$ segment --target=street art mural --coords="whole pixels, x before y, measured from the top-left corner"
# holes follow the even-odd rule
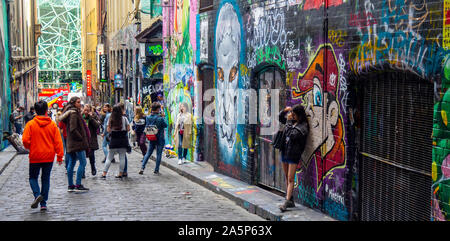
[[[166,100],[165,113],[166,111],[166,119],[169,125],[166,132],[166,138],[169,144],[173,144],[174,126],[179,110],[179,104],[184,102],[189,106],[189,110],[194,117],[193,146],[188,152],[187,160],[194,161],[198,156],[196,144],[198,142],[197,123],[197,119],[195,113],[197,109],[197,103],[195,100],[196,93],[198,93],[196,81],[196,72],[195,61],[197,46],[196,40],[197,0],[173,0],[168,3],[170,7],[163,8],[163,37],[171,39],[170,45],[163,43],[164,53],[168,54],[168,58],[164,63],[163,87]],[[178,152],[178,147],[174,149]]]
[[[443,77],[442,82],[443,95],[439,101],[435,105],[434,110],[433,141],[432,179],[433,183],[431,188],[432,198],[432,220],[441,221],[448,220],[450,215],[450,146],[449,142],[450,136],[449,132],[450,128],[448,120],[450,113],[450,55],[444,61]]]
[[[1,9],[0,16],[0,79],[0,90],[1,94],[0,99],[0,113],[1,117],[0,124],[0,130],[3,138],[4,132],[9,132],[10,128],[9,117],[11,112],[10,109],[11,105],[10,100],[11,95],[10,90],[9,63],[8,28],[7,19],[6,4],[4,0],[0,0],[0,5]],[[0,150],[2,150],[6,147],[7,141],[0,140]]]
[[[331,205],[338,204],[342,210],[339,218],[344,219],[348,219],[348,214],[344,204],[343,186],[345,175],[346,158],[345,153],[345,133],[343,120],[340,111],[340,106],[338,97],[339,91],[339,66],[333,49],[331,45],[322,45],[304,73],[299,73],[297,81],[293,82],[292,93],[293,99],[298,99],[305,109],[309,124],[310,130],[307,140],[307,144],[302,155],[303,164],[300,164],[297,172],[297,186],[299,190],[299,197],[303,197],[310,202],[309,205],[317,207],[319,204],[319,200],[326,200],[326,209]],[[306,190],[314,191],[309,193]]]
[[[196,42],[196,34],[195,30],[196,12],[197,1],[193,0],[174,0],[173,17],[172,22],[174,27],[173,32],[171,36],[172,40],[171,43],[171,62],[179,64],[192,64],[195,50]]]
[[[450,209],[450,154],[448,122],[450,95],[450,55],[448,49],[450,22],[446,16],[450,6],[449,1],[427,0],[335,0],[331,1],[315,0],[292,0],[274,1],[228,0],[216,1],[213,10],[199,14],[197,10],[197,0],[172,0],[167,4],[173,8],[163,8],[163,36],[172,40],[163,43],[164,53],[168,55],[164,62],[164,92],[167,99],[166,115],[169,123],[173,123],[181,101],[188,103],[193,114],[198,108],[198,95],[203,92],[198,86],[196,64],[211,64],[214,69],[215,100],[214,128],[206,128],[203,135],[205,148],[214,149],[203,159],[214,160],[216,170],[236,178],[250,182],[256,179],[244,178],[246,174],[251,175],[257,159],[255,144],[260,137],[249,123],[248,96],[240,92],[259,85],[253,77],[265,66],[276,67],[286,78],[287,93],[285,106],[301,104],[305,107],[311,129],[302,158],[303,164],[298,166],[294,196],[296,201],[322,211],[339,220],[358,220],[359,176],[358,150],[359,146],[360,110],[356,100],[360,90],[355,85],[360,75],[375,71],[398,70],[412,73],[435,84],[435,110],[433,134],[433,156],[429,166],[432,171],[432,220],[448,220]],[[247,122],[237,123],[243,117]],[[194,147],[189,153],[197,152]]]
[[[245,125],[238,122],[240,115],[245,115],[246,110],[245,101],[241,90],[246,88],[240,72],[240,65],[245,59],[244,55],[245,49],[244,34],[242,26],[242,22],[236,2],[232,1],[222,1],[219,7],[215,28],[214,45],[215,81],[216,91],[215,108],[216,124],[216,129],[219,152],[219,161],[226,165],[237,168],[247,168],[247,152],[248,148],[247,141],[247,135],[245,131]],[[231,172],[231,170],[221,170],[227,172]]]

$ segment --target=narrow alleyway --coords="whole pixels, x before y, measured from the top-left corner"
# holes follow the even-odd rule
[[[69,221],[135,220],[192,221],[257,221],[263,219],[246,211],[221,195],[216,194],[199,185],[194,183],[163,166],[160,167],[161,176],[153,176],[154,161],[149,161],[146,171],[142,176],[138,174],[142,155],[134,151],[129,156],[129,177],[121,180],[114,177],[118,172],[118,162],[112,164],[106,180],[100,178],[102,167],[103,152],[100,150],[96,152],[98,174],[94,177],[90,174],[89,160],[86,169],[86,178],[82,183],[91,190],[85,193],[67,193],[67,180],[64,165],[58,166],[55,161],[52,171],[50,192],[47,212],[42,212],[38,209],[31,209],[30,205],[33,200],[33,196],[28,181],[28,155],[18,155],[0,176],[0,221],[19,221],[23,220],[30,221],[62,220]]]

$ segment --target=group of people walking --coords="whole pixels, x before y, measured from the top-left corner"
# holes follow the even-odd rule
[[[154,174],[160,175],[159,168],[165,143],[164,130],[167,126],[161,105],[157,102],[152,104],[150,115],[145,116],[140,106],[136,107],[134,118],[131,123],[125,113],[125,106],[122,102],[112,107],[107,103],[99,113],[90,104],[82,105],[80,97],[73,97],[56,116],[54,120],[48,116],[48,104],[44,101],[37,102],[34,106],[35,115],[26,125],[22,137],[23,143],[26,149],[30,150],[29,159],[30,164],[29,173],[29,182],[35,198],[31,206],[36,209],[40,204],[42,212],[47,210],[47,204],[50,181],[50,175],[55,157],[59,165],[65,162],[68,186],[68,192],[88,191],[90,189],[82,185],[82,180],[85,176],[85,169],[89,158],[92,176],[97,174],[95,158],[95,151],[99,149],[98,136],[102,136],[102,147],[105,157],[103,161],[104,165],[101,175],[101,179],[106,179],[111,163],[116,161],[114,157],[118,154],[119,166],[119,172],[116,178],[123,178],[128,176],[127,169],[127,153],[131,153],[131,146],[129,140],[130,131],[134,135],[143,155],[142,163],[139,174],[143,175],[149,158],[156,148],[157,158]],[[156,129],[155,138],[150,141],[148,149],[146,144],[148,137],[146,131],[149,127]],[[79,164],[74,182],[74,169],[77,161]],[[42,187],[39,187],[38,178],[41,169],[41,180]],[[19,115],[14,115],[19,119]]]
[[[23,133],[22,140],[25,148],[30,150],[29,157],[30,166],[29,171],[29,182],[35,198],[31,206],[36,209],[40,203],[42,211],[47,210],[47,202],[50,183],[50,175],[55,157],[60,166],[64,161],[67,172],[68,192],[88,191],[89,189],[82,185],[82,180],[85,176],[86,158],[90,160],[91,173],[94,177],[97,173],[95,158],[95,151],[99,149],[98,135],[102,136],[102,147],[105,157],[103,161],[104,165],[100,179],[106,179],[111,165],[117,154],[120,162],[117,178],[123,178],[128,176],[127,167],[127,153],[131,153],[132,148],[129,141],[129,134],[133,135],[142,153],[143,157],[139,174],[143,176],[147,163],[156,148],[156,165],[153,173],[160,176],[159,169],[165,144],[164,129],[168,127],[160,102],[153,102],[150,115],[145,116],[141,107],[137,106],[132,121],[125,115],[125,104],[119,103],[112,107],[106,103],[99,114],[90,104],[82,106],[80,97],[73,97],[53,121],[48,115],[48,104],[44,101],[36,102],[33,109],[34,113],[27,122]],[[301,155],[305,147],[309,129],[306,113],[303,106],[298,105],[285,108],[279,115],[280,122],[285,125],[277,134],[275,139],[274,148],[280,149],[282,157],[281,161],[286,180],[286,202],[278,208],[283,212],[294,206],[293,193],[295,174],[301,160]],[[186,162],[188,149],[192,147],[193,120],[186,104],[182,103],[175,122],[173,139],[179,155],[178,165]],[[77,160],[79,162],[75,183],[72,177]],[[11,117],[15,120],[21,118],[20,114],[16,113]],[[38,182],[40,170],[42,183],[40,188]]]

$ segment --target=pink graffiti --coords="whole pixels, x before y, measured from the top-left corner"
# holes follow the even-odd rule
[[[304,6],[304,10],[317,9],[318,9],[324,5],[325,5],[325,0],[306,0]],[[341,0],[329,0],[327,1],[327,5],[326,7],[334,6],[338,6],[342,4],[344,2]]]
[[[363,13],[351,14],[349,22],[350,27],[351,26],[360,27],[364,27],[371,26],[378,23],[377,22],[376,20],[373,16],[372,13],[368,12],[370,13]]]
[[[450,155],[448,155],[444,160],[441,167],[442,172],[445,179],[446,179],[450,178]]]

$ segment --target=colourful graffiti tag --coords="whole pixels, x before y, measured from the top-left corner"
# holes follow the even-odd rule
[[[325,0],[305,0],[304,5],[304,10],[317,9],[325,5]],[[328,0],[327,3],[326,7],[334,6],[338,6],[342,4],[343,2],[343,0]]]
[[[151,45],[153,46],[148,46],[147,50],[149,55],[152,56],[158,56],[162,55],[163,51],[163,49],[161,45]]]
[[[442,44],[444,49],[449,49],[450,47],[450,0],[444,0],[444,8],[443,13],[444,11],[443,24],[443,37]]]

